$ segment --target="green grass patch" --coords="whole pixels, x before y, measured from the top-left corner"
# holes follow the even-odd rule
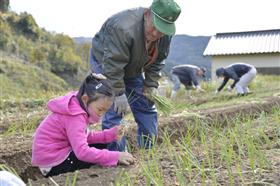
[[[276,168],[272,166],[271,161],[264,153],[265,150],[271,148],[278,143],[278,133],[280,113],[280,109],[275,107],[272,114],[261,113],[257,119],[253,119],[249,117],[241,119],[237,117],[231,121],[232,123],[225,128],[218,126],[210,126],[198,119],[192,124],[188,124],[188,129],[186,133],[182,133],[181,136],[175,138],[170,134],[164,132],[161,137],[161,143],[156,145],[153,149],[149,151],[141,150],[139,154],[139,167],[130,171],[124,171],[118,180],[116,185],[133,185],[137,183],[149,185],[164,185],[174,183],[178,185],[195,185],[199,184],[206,185],[220,185],[218,184],[234,185],[239,184],[244,185],[250,182],[261,182],[262,172],[269,172]]]

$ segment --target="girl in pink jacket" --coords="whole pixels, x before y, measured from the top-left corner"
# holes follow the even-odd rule
[[[51,112],[41,123],[37,129],[33,140],[32,155],[32,164],[39,167],[45,177],[56,175],[67,172],[72,172],[79,169],[89,168],[91,165],[98,164],[104,166],[116,166],[118,163],[128,165],[134,162],[132,155],[126,152],[110,151],[106,149],[107,145],[106,144],[117,140],[118,127],[98,132],[87,132],[88,123],[97,123],[102,115],[104,115],[113,103],[114,96],[112,88],[106,79],[98,79],[99,76],[91,74],[85,80],[80,88],[79,92],[70,92],[64,96],[58,97],[50,100],[47,106]]]

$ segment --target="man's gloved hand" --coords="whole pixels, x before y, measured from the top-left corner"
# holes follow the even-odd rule
[[[217,95],[219,92],[218,90],[217,90],[213,93]]]
[[[227,88],[230,93],[232,91],[232,87],[229,85]]]
[[[203,90],[199,85],[195,87],[196,91],[201,92],[205,92],[204,88]]]
[[[92,73],[92,76],[96,78],[96,79],[103,80],[108,79],[102,74]]]
[[[114,110],[117,114],[121,115],[126,113],[125,112],[127,111],[128,104],[128,101],[126,96],[127,95],[123,94],[122,95],[115,97],[114,106]]]
[[[144,86],[144,96],[146,97],[151,101],[153,101],[153,96],[157,95],[158,93],[158,92],[157,88],[153,87],[150,87]]]

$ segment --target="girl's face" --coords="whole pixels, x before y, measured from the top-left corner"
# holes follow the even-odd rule
[[[88,105],[88,110],[91,111],[95,112],[99,117],[103,116],[106,113],[113,103],[113,101],[109,98],[101,98],[97,100],[92,102]],[[92,115],[92,113],[88,113],[91,115]]]
[[[89,99],[90,98],[86,95],[83,95],[82,98],[83,102],[86,107],[90,115],[95,115],[94,113],[95,113],[97,113],[95,114],[100,117],[102,116],[106,113],[113,103],[113,101],[109,98],[100,98],[95,101],[91,102],[88,106],[87,103]],[[95,112],[91,113],[89,112]]]

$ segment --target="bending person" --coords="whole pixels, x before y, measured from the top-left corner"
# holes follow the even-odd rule
[[[206,68],[202,67],[200,68],[196,66],[192,65],[180,65],[173,67],[171,71],[171,79],[173,83],[173,87],[171,95],[171,99],[175,99],[177,94],[177,92],[180,88],[180,84],[182,83],[185,86],[186,90],[197,89],[195,90],[200,91],[204,92],[204,91],[201,87],[199,81],[200,78],[205,77]]]
[[[228,90],[231,91],[236,87],[237,93],[239,95],[243,95],[249,93],[249,89],[248,86],[251,81],[256,77],[257,71],[255,67],[249,64],[241,63],[236,63],[224,68],[222,67],[217,69],[216,72],[217,78],[222,77],[224,78],[223,82],[220,86],[216,91],[216,93],[220,92],[222,90],[229,80],[229,79],[233,79],[234,81],[232,85],[228,86]]]

